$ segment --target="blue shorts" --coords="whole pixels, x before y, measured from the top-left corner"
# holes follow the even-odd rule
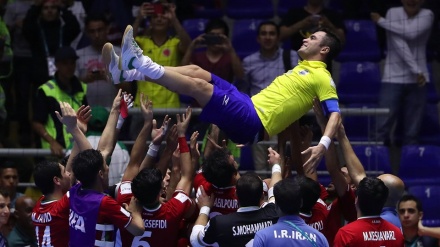
[[[219,128],[225,132],[229,139],[236,143],[241,144],[253,143],[263,129],[263,126],[259,117],[249,96],[243,93],[239,92],[235,86],[213,74],[212,74],[212,83],[214,87],[211,99],[203,109],[200,116],[200,120],[216,124]]]

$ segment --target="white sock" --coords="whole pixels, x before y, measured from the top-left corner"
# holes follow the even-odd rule
[[[154,62],[150,58],[146,56],[142,56],[138,61],[136,61],[136,64],[133,64],[136,69],[146,76],[152,79],[158,79],[163,76],[164,72],[165,72],[164,67]],[[137,62],[142,63],[138,66]]]
[[[125,80],[125,81],[129,82],[127,81],[142,80],[146,80],[143,78],[145,78],[143,74],[135,69],[131,70],[125,71],[123,73]]]

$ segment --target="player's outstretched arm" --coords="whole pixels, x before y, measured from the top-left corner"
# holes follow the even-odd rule
[[[145,156],[147,150],[147,146],[146,142],[151,132],[152,126],[153,115],[152,106],[152,102],[147,99],[143,93],[140,94],[141,100],[141,113],[144,119],[144,124],[136,139],[135,143],[133,146],[130,156],[130,160],[122,178],[122,181],[130,181],[138,174],[140,165]]]
[[[188,196],[191,192],[193,177],[195,171],[195,167],[193,167],[191,160],[191,156],[190,152],[189,147],[186,140],[186,131],[189,125],[189,122],[191,117],[192,109],[188,107],[185,114],[183,114],[181,118],[179,114],[176,115],[177,121],[177,127],[178,139],[180,151],[181,178],[178,184],[176,189],[184,191]]]
[[[328,150],[325,155],[326,167],[330,175],[338,196],[341,197],[346,193],[348,184],[346,180],[339,167],[339,161],[337,153],[336,148],[333,142],[330,145]],[[327,123],[327,119],[324,115],[321,104],[317,98],[315,98],[313,104],[313,109],[318,123],[320,127],[322,132],[324,133]]]

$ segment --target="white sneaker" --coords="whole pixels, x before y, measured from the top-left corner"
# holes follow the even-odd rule
[[[119,69],[124,70],[129,70],[137,68],[141,63],[141,61],[140,61],[143,57],[143,51],[138,45],[135,40],[133,36],[133,29],[131,25],[128,25],[125,30],[122,40],[121,47],[121,58],[119,61]]]
[[[125,81],[126,79],[126,75],[124,78],[124,72],[123,70],[119,70],[118,65],[119,61],[119,57],[115,52],[111,43],[107,43],[103,46],[102,53],[102,59],[106,66],[106,70],[108,79],[114,84],[118,84]]]

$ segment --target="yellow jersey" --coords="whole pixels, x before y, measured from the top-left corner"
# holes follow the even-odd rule
[[[157,46],[150,37],[144,36],[139,36],[135,38],[140,48],[143,49],[143,54],[150,57],[154,61],[160,65],[165,66],[179,66],[181,59],[181,55],[178,50],[178,45],[180,41],[177,37],[170,37],[162,46]],[[137,86],[137,90],[134,104],[135,108],[140,106],[140,93],[142,92],[147,95],[149,100],[153,101],[154,107],[157,108],[179,108],[180,104],[179,95],[169,90],[164,87],[153,82],[145,81],[138,81]]]
[[[336,91],[336,87],[329,72],[326,68],[326,64],[319,61],[301,61],[296,67],[282,75],[278,76],[269,86],[251,98],[257,113],[265,129],[270,136],[274,136],[282,131],[305,114],[313,106],[313,97],[318,97],[320,101],[331,99],[338,99]]]

